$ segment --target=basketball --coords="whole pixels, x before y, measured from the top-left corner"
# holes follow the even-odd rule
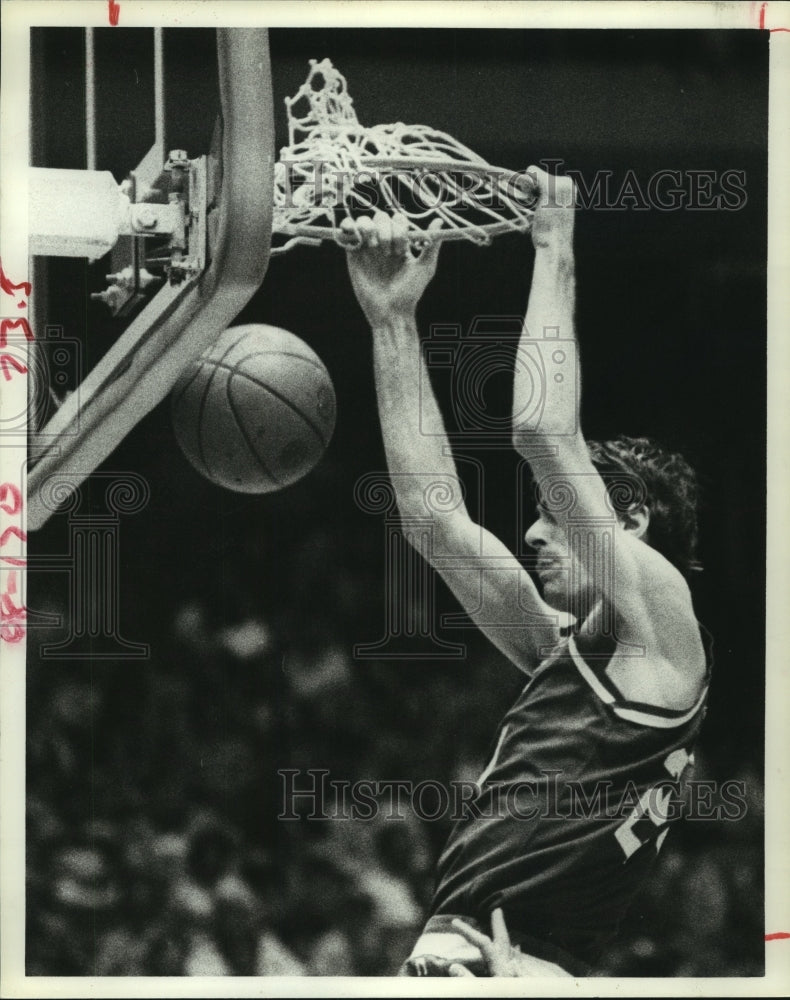
[[[334,387],[324,364],[311,347],[294,334],[269,325],[252,324],[225,329],[215,344],[183,372],[172,393],[172,416],[176,439],[189,462],[214,484],[239,492],[261,494],[276,491],[299,480],[317,465],[329,443],[335,426],[336,406]]]

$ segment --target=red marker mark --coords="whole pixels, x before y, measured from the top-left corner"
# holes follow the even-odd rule
[[[14,643],[22,641],[25,635],[25,629],[23,624],[26,620],[27,609],[23,606],[14,604],[11,595],[16,593],[15,569],[9,575],[7,591],[0,596],[0,637],[4,642]]]
[[[120,12],[120,4],[114,0],[108,0],[109,21],[111,26],[117,26]]]
[[[28,370],[27,367],[17,359],[10,355],[3,353],[0,357],[0,368],[6,381],[10,381],[12,377],[12,373],[10,369],[12,367],[19,373],[25,374]]]
[[[23,542],[27,541],[27,534],[15,526],[11,526],[4,531],[0,537],[0,547],[6,545],[11,537],[17,537]]]
[[[765,941],[781,940],[790,939],[790,933],[786,932],[775,932],[777,933],[765,934]]]
[[[12,590],[10,583],[7,592],[0,597],[0,614],[4,620],[15,624],[26,619],[26,609],[21,605],[15,605],[11,595],[16,592],[16,586],[14,582]],[[12,570],[10,576],[15,576],[16,570]]]
[[[0,260],[0,288],[6,294],[16,297],[16,290],[21,289],[28,298],[30,296],[32,287],[30,282],[24,281],[20,283],[12,283],[5,274],[2,267],[2,263]],[[24,303],[19,307],[24,307]]]
[[[0,627],[0,637],[4,641],[12,644],[22,641],[25,637],[25,631],[24,627],[18,625],[8,626],[4,625]]]
[[[0,323],[0,348],[7,347],[7,331],[10,329],[21,328],[27,340],[35,340],[34,335],[26,318],[16,319],[17,320],[3,319]]]
[[[3,642],[14,643],[21,642],[25,637],[25,626],[27,610],[23,605],[17,605],[13,599],[17,592],[16,568],[8,573],[5,592],[0,595],[0,638]],[[16,515],[22,510],[22,490],[12,482],[5,482],[0,485],[0,510],[9,515]],[[16,526],[11,525],[0,536],[0,547],[7,544],[12,537],[17,537],[23,544],[27,538],[26,533]],[[27,564],[24,559],[2,556],[0,561],[21,567]]]
[[[767,2],[762,2],[759,13],[759,30],[765,30],[765,17],[768,4]],[[770,33],[783,32],[790,32],[790,28],[782,27],[773,27],[768,29]]]
[[[10,482],[5,482],[0,485],[0,510],[10,515],[15,515],[20,511],[22,504],[21,490],[14,484]],[[11,498],[11,505],[5,500],[9,494]]]

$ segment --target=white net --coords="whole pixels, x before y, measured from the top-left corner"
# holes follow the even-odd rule
[[[496,235],[511,231],[526,232],[531,224],[535,199],[533,185],[528,175],[493,166],[449,135],[423,125],[388,124],[366,127],[359,123],[344,78],[328,60],[311,60],[308,78],[293,98],[286,98],[290,144],[282,149],[274,174],[273,254],[281,253],[298,243],[317,244],[329,238],[339,242],[341,220],[371,214],[377,209],[406,216],[411,242],[418,246],[425,242],[428,227],[437,217],[443,224],[431,233],[431,239],[466,239],[485,246]]]

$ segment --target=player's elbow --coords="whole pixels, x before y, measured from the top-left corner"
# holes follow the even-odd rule
[[[426,519],[439,523],[451,515],[465,514],[464,491],[462,483],[456,476],[444,474],[425,474],[423,475],[393,476],[392,480],[398,512],[403,519]]]
[[[518,454],[527,457],[532,448],[537,441],[537,430],[528,424],[513,422],[512,435],[511,439],[513,447]]]
[[[478,549],[481,529],[469,516],[464,505],[438,515],[435,510],[428,516],[425,508],[415,504],[412,508],[399,506],[398,510],[401,517],[403,534],[408,543],[429,563],[444,576],[446,574],[448,557],[460,557],[473,550],[471,546],[473,539],[477,539]]]
[[[561,430],[539,420],[534,421],[528,420],[514,420],[512,428],[511,441],[516,452],[526,458],[533,457],[537,448],[555,439],[562,434]]]

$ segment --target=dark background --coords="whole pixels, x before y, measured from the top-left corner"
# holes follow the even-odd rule
[[[230,971],[248,971],[263,926],[309,971],[383,972],[397,963],[391,902],[406,890],[418,912],[429,894],[431,860],[448,830],[444,823],[357,830],[351,871],[336,859],[350,849],[332,824],[280,824],[277,767],[329,767],[334,778],[450,779],[479,771],[499,718],[521,683],[515,670],[473,632],[443,629],[441,636],[469,647],[460,662],[354,660],[352,646],[381,639],[384,628],[384,521],[356,507],[352,488],[361,475],[384,467],[371,375],[370,340],[337,247],[296,248],[271,262],[265,282],[238,320],[280,325],[306,340],[328,365],[338,397],[338,424],[325,460],[306,479],[277,494],[257,498],[225,492],[198,476],[175,445],[167,403],[145,416],[103,468],[141,473],[152,488],[148,506],[121,524],[120,623],[125,639],[151,644],[147,662],[73,662],[41,657],[37,644],[64,637],[57,628],[35,630],[29,638],[29,972],[205,971],[214,947]],[[580,211],[577,221],[577,322],[584,379],[583,424],[587,437],[648,434],[683,452],[699,472],[703,489],[700,556],[705,569],[693,582],[698,616],[716,638],[715,675],[699,757],[700,776],[747,781],[750,813],[740,824],[690,824],[663,853],[659,873],[630,916],[604,970],[614,974],[756,974],[762,969],[762,780],[764,667],[767,32],[277,30],[270,32],[278,150],[287,140],[284,100],[305,80],[308,59],[329,57],[345,76],[361,123],[415,122],[446,131],[494,164],[518,170],[543,158],[561,159],[590,183],[596,171],[611,170],[615,192],[630,169],[644,186],[656,170],[744,170],[748,201],[739,211]],[[475,316],[522,314],[529,290],[531,255],[529,237],[508,234],[487,248],[447,243],[421,308],[422,322],[469,325]],[[121,180],[153,140],[150,31],[98,31],[98,165]],[[36,164],[84,168],[82,33],[73,28],[34,32]],[[210,31],[166,31],[168,144],[196,155],[208,149],[217,103],[215,41]],[[82,339],[91,364],[118,330],[86,293],[100,288],[108,265],[59,260],[49,263],[47,321]],[[515,455],[500,450],[488,456],[484,495],[473,499],[474,513],[519,551]],[[29,607],[64,613],[66,594],[62,576],[32,573]],[[57,515],[30,540],[31,555],[65,552],[69,520]],[[180,841],[178,865],[157,877],[154,857],[166,837]],[[232,873],[244,886],[228,905],[219,889]],[[407,907],[399,928],[406,942],[419,920]],[[458,610],[439,584],[439,611]],[[118,965],[143,938],[137,965]],[[490,385],[506,408],[508,384]],[[436,384],[452,428],[446,387]]]

